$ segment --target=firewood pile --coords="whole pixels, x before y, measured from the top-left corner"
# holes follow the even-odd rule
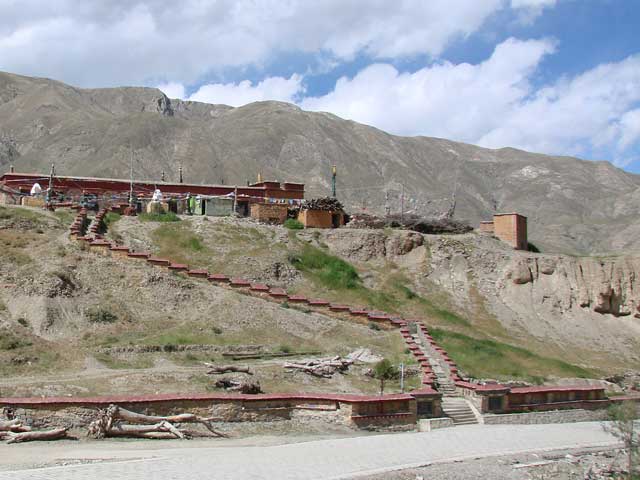
[[[106,409],[99,411],[98,416],[88,427],[88,436],[96,439],[108,437],[127,437],[161,439],[187,439],[196,436],[212,436],[227,437],[224,433],[215,430],[211,424],[214,418],[206,418],[187,413],[168,416],[150,416],[133,412],[112,404]],[[194,423],[203,425],[212,435],[208,435],[182,428],[183,423]]]
[[[336,198],[330,197],[322,197],[324,198],[319,198],[308,200],[302,205],[302,209],[309,210],[316,210],[331,211],[340,212],[344,211],[343,205]]]
[[[283,365],[284,368],[290,370],[299,370],[310,375],[323,378],[331,378],[334,374],[345,372],[354,363],[354,359],[345,359],[337,356],[329,359],[321,359],[311,360],[304,362],[288,362]]]
[[[19,420],[15,419],[11,420],[6,420],[0,419],[0,439],[7,440],[7,444],[20,443],[29,441],[48,440],[54,440],[66,438],[69,427],[58,428],[42,431],[33,431],[30,426],[25,425]]]
[[[371,229],[390,228],[402,228],[426,234],[462,234],[471,231],[472,227],[465,223],[460,221],[448,218],[426,218],[413,214],[406,214],[402,216],[398,214],[390,215],[382,217],[370,214],[364,214],[360,213],[351,215],[351,219],[347,226],[353,228]]]

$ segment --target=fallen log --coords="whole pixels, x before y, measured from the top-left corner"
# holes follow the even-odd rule
[[[230,372],[242,373],[246,373],[253,376],[253,373],[248,366],[224,365],[217,365],[205,362],[204,365],[211,369],[206,374],[222,374]]]
[[[179,430],[170,423],[166,421],[163,421],[156,424],[150,425],[129,425],[119,424],[112,427],[109,432],[109,436],[122,436],[129,437],[152,438],[162,438],[148,434],[163,433],[169,434],[174,438],[184,439],[190,437]]]
[[[12,420],[0,420],[0,432],[10,431],[11,432],[25,432],[32,431],[30,427],[23,425],[21,421],[17,419]]]
[[[61,439],[67,436],[68,427],[63,428],[59,428],[43,431],[12,432],[8,431],[0,432],[0,438],[4,439],[8,439],[7,444],[27,442],[30,441],[45,441]]]
[[[110,405],[107,409],[99,411],[98,418],[91,423],[88,428],[88,436],[95,438],[102,438],[113,435],[122,436],[128,432],[133,436],[142,436],[146,438],[162,438],[146,434],[165,433],[170,433],[176,438],[186,438],[186,435],[172,424],[177,423],[199,423],[212,433],[220,437],[227,437],[227,435],[214,429],[210,423],[218,419],[212,418],[207,418],[188,413],[166,416],[151,416],[130,411],[115,405]],[[136,429],[129,425],[123,424],[123,422],[154,427],[149,429],[141,428]]]

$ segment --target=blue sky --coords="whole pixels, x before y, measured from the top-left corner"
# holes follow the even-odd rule
[[[302,0],[103,0],[84,2],[77,0],[5,0],[0,3],[0,70],[54,78],[81,87],[136,85],[156,86],[172,97],[238,106],[254,101],[269,99],[293,102],[306,109],[331,112],[396,134],[438,136],[494,148],[510,146],[539,152],[608,160],[631,172],[640,173],[640,36],[635,31],[640,23],[640,0],[320,0],[313,2]]]

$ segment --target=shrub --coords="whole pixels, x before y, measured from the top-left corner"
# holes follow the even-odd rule
[[[278,348],[281,353],[283,353],[287,354],[292,352],[292,348],[290,346],[286,345],[280,345]]]
[[[17,321],[21,326],[25,327],[25,328],[29,326],[29,324],[27,320],[25,318],[21,317],[17,319]]]
[[[293,230],[299,230],[304,229],[304,225],[299,221],[297,219],[289,218],[284,223],[284,227]]]
[[[117,321],[118,317],[108,309],[104,307],[90,307],[86,312],[86,316],[90,323],[113,323]]]
[[[376,331],[380,331],[381,329],[379,325],[375,323],[371,322],[368,325],[370,329]]]
[[[13,334],[5,330],[0,331],[0,350],[12,350],[21,348],[26,347],[32,345],[30,341],[20,338]]]
[[[386,380],[391,380],[398,377],[399,373],[397,369],[388,359],[384,358],[378,362],[374,365],[373,370],[374,377],[380,380],[380,395],[384,394],[384,384]]]
[[[154,214],[144,213],[139,215],[139,219],[142,221],[161,222],[177,222],[181,220],[174,212],[170,212],[168,213],[158,214]]]
[[[218,335],[223,333],[222,329],[218,327],[213,327],[212,330],[214,334]]]

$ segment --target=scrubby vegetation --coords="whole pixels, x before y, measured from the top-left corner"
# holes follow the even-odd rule
[[[289,229],[292,230],[299,230],[304,229],[304,225],[299,221],[297,219],[289,218],[284,223],[284,227]]]
[[[109,227],[121,219],[121,215],[119,213],[115,212],[108,212],[104,217],[103,221],[107,228]]]
[[[147,222],[178,222],[181,220],[179,216],[172,212],[167,212],[169,213],[164,213],[160,214],[156,213],[150,214],[152,213],[143,213],[139,215],[139,220]]]
[[[353,289],[361,286],[361,280],[355,268],[350,264],[339,258],[310,245],[304,245],[300,252],[291,256],[289,261],[298,269],[307,273],[326,287],[336,290],[345,289]]]
[[[118,316],[109,309],[105,307],[101,306],[97,306],[87,309],[85,314],[89,322],[94,323],[113,323],[118,320]]]
[[[32,344],[29,340],[22,338],[6,330],[0,330],[0,350],[13,350],[29,346]]]
[[[541,383],[548,376],[566,377],[591,378],[596,374],[592,371],[558,359],[543,357],[524,348],[519,347],[489,339],[479,339],[461,333],[435,328],[431,328],[430,332],[433,337],[449,354],[463,370],[473,377],[478,378],[520,379]]]

